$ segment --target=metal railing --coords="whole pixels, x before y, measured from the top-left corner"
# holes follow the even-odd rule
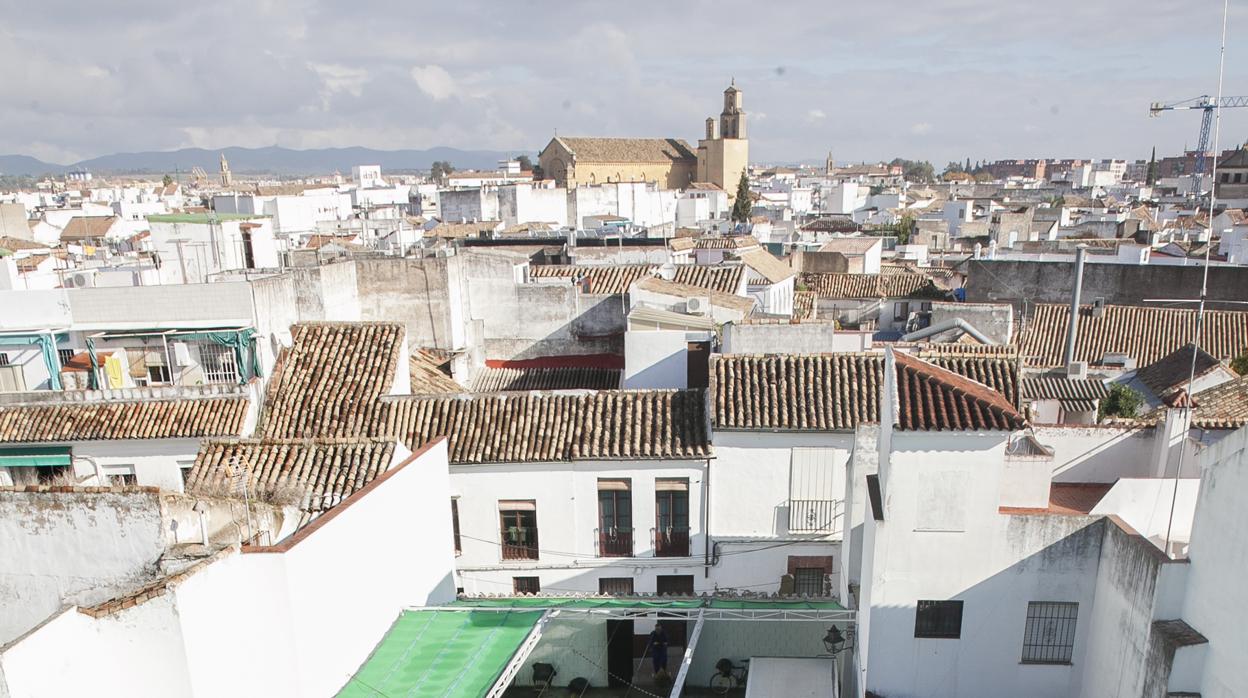
[[[690,541],[690,531],[687,527],[670,527],[654,529],[654,547],[656,557],[684,557],[689,555]]]
[[[506,527],[501,530],[501,540],[502,560],[538,560],[538,533],[536,528],[522,527]]]
[[[598,546],[598,557],[633,557],[633,528],[610,528],[608,529],[595,529]]]
[[[839,500],[789,500],[788,530],[792,532],[832,532],[839,530],[840,504]]]

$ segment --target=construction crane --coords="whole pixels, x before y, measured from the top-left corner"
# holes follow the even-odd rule
[[[1191,110],[1198,109],[1203,111],[1201,127],[1196,150],[1196,161],[1194,171],[1194,192],[1199,196],[1202,190],[1202,181],[1207,156],[1214,112],[1218,108],[1227,108],[1248,107],[1248,96],[1226,97],[1217,100],[1207,94],[1196,98],[1170,103],[1153,102],[1150,106],[1149,115],[1156,118],[1162,111],[1179,110]]]

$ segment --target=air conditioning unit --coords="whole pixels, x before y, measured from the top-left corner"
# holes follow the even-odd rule
[[[685,306],[686,313],[697,315],[704,315],[708,313],[710,309],[710,302],[709,297],[691,297],[686,299]]]
[[[86,288],[95,286],[95,274],[84,272],[79,272],[67,276],[65,280],[67,286],[74,288]]]
[[[1088,363],[1085,361],[1073,361],[1067,368],[1067,378],[1073,380],[1086,380],[1088,375]]]
[[[1102,362],[1103,365],[1117,367],[1125,371],[1134,370],[1137,366],[1137,359],[1129,356],[1123,353],[1111,352],[1104,355]]]

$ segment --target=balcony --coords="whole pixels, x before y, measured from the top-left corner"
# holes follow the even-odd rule
[[[688,527],[670,527],[655,530],[655,556],[660,557],[685,557],[689,555],[690,532]]]
[[[598,551],[598,557],[633,557],[633,529],[628,528],[597,529]]]
[[[522,527],[508,527],[501,530],[502,554],[502,560],[539,560],[538,545],[538,533],[536,528]]]
[[[823,533],[831,533],[840,530],[839,500],[794,500],[789,501],[788,528],[790,532]]]

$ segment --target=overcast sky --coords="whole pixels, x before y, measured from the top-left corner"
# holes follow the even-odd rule
[[[744,93],[754,162],[820,159],[830,148],[839,162],[904,157],[934,161],[1046,156],[1146,158],[1154,143],[1162,155],[1195,143],[1200,118],[1195,111],[1147,118],[1150,101],[1182,99],[1216,91],[1220,1],[1133,0],[842,2],[832,0],[759,2],[461,0],[437,2],[226,0],[198,3],[111,0],[100,5],[58,1],[0,0],[0,153],[21,153],[60,163],[120,151],[237,146],[423,148],[441,145],[468,149],[539,150],[553,134],[699,138],[704,118],[720,112],[722,91],[733,76]],[[1225,94],[1248,95],[1248,1],[1233,1]],[[1224,112],[1223,145],[1248,140],[1248,108]]]

